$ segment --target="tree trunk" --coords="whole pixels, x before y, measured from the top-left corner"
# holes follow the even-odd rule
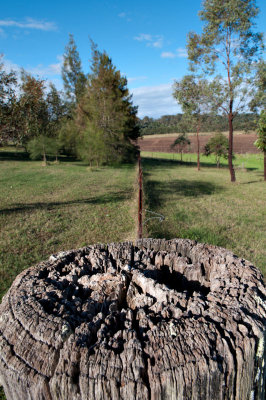
[[[198,121],[197,128],[197,133],[196,131],[197,139],[197,168],[199,172],[200,169],[200,144],[199,137],[200,125],[200,121]]]
[[[43,166],[47,166],[47,162],[45,150],[44,145],[43,147]]]
[[[90,399],[133,400],[226,400],[263,400],[265,393],[265,357],[263,343],[266,316],[264,299],[266,292],[261,273],[249,262],[224,249],[183,239],[167,241],[161,240],[144,239],[136,242],[134,246],[130,243],[103,245],[96,245],[51,256],[49,260],[22,272],[15,280],[0,306],[0,382],[3,386],[8,400],[85,400]]]
[[[228,158],[228,162],[231,179],[231,182],[235,182],[236,180],[235,173],[233,165],[233,119],[232,106],[233,102],[231,99],[230,104],[230,112],[228,116],[229,128],[229,141]]]
[[[264,179],[266,182],[266,151],[263,152],[264,156]]]

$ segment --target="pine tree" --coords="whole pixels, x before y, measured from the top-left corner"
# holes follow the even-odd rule
[[[63,56],[62,79],[63,77],[64,88],[68,99],[75,104],[79,101],[84,92],[86,81],[86,77],[82,70],[82,67],[80,58],[74,38],[71,33],[69,36],[69,42],[65,48],[65,52]]]
[[[92,65],[85,94],[79,104],[77,111],[77,122],[81,131],[86,132],[87,138],[90,137],[89,141],[97,140],[99,149],[99,143],[102,142],[100,151],[101,155],[99,163],[118,163],[126,161],[132,161],[136,156],[137,150],[133,142],[139,135],[139,131],[137,123],[137,108],[133,106],[132,98],[127,87],[127,81],[114,66],[110,57],[104,52],[100,52],[92,42]]]

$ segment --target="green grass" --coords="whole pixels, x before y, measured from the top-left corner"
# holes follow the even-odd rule
[[[0,155],[0,292],[0,299],[10,286],[15,276],[27,267],[47,258],[50,254],[63,250],[78,248],[92,243],[120,241],[135,238],[135,189],[136,171],[135,166],[128,165],[118,168],[105,167],[92,170],[82,163],[75,161],[69,161],[42,167],[41,162],[28,161],[22,154],[1,150]]]
[[[262,161],[257,155],[253,155],[237,157],[235,164],[241,165],[244,159],[247,169],[237,169],[236,174],[237,182],[234,184],[230,183],[229,171],[226,167],[218,169],[211,162],[210,158],[207,164],[204,160],[201,172],[196,170],[196,155],[185,155],[191,158],[191,162],[182,163],[167,159],[172,154],[160,154],[160,158],[147,158],[148,154],[143,152],[144,188],[146,209],[165,215],[165,221],[161,222],[155,219],[149,221],[145,224],[146,236],[157,238],[188,238],[224,247],[233,251],[240,257],[247,259],[256,265],[266,275],[266,263],[265,240],[266,235],[265,226],[266,206],[265,208],[266,186],[263,180]],[[150,214],[146,213],[146,220]]]
[[[263,170],[263,156],[262,152],[257,154],[236,154],[234,161],[235,168],[246,169],[252,169]],[[148,152],[142,152],[142,157],[151,158],[157,158],[166,160],[181,161],[181,155],[177,153]],[[216,166],[215,156],[213,155],[208,156],[200,155],[200,159],[202,166]],[[182,155],[183,162],[189,162],[191,166],[194,162],[195,166],[197,162],[197,155],[192,153],[186,153]],[[228,161],[222,158],[220,162],[222,167],[228,167]]]

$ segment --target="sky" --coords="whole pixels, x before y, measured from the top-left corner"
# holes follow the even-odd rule
[[[83,71],[88,74],[90,67],[90,38],[97,44],[100,51],[105,50],[112,59],[113,63],[128,80],[128,86],[133,96],[134,105],[138,105],[138,116],[142,119],[145,115],[155,118],[168,114],[175,114],[180,112],[180,108],[172,96],[172,87],[174,80],[178,80],[188,73],[188,63],[186,51],[186,38],[189,31],[200,33],[203,25],[198,16],[198,12],[201,7],[201,0],[136,0],[132,1],[118,0],[89,0],[85,1],[53,0],[39,1],[28,0],[21,1],[13,0],[9,2],[2,1],[0,19],[0,51],[4,56],[4,62],[7,69],[20,70],[21,67],[36,76],[54,83],[59,90],[63,89],[61,74],[61,67],[65,47],[68,42],[69,34],[73,34],[82,61]],[[257,5],[260,9],[260,13],[257,19],[257,30],[265,33],[266,23],[266,0],[257,0]]]

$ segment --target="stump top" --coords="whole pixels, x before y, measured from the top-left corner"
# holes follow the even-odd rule
[[[221,399],[226,398],[245,399],[253,389],[257,366],[250,364],[250,357],[264,358],[259,353],[262,339],[265,334],[265,288],[261,274],[250,262],[239,258],[228,250],[183,239],[177,239],[169,241],[145,239],[134,244],[125,243],[91,246],[52,255],[48,260],[26,270],[17,277],[0,305],[0,378],[9,399],[74,399],[81,400],[89,398],[136,399],[184,398],[195,399]],[[194,396],[182,397],[190,391]]]

